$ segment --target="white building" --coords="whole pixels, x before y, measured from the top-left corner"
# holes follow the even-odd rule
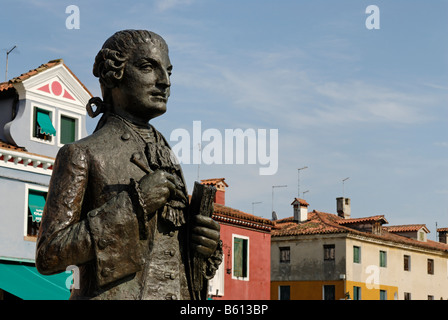
[[[65,64],[62,59],[51,61],[8,81],[0,84],[0,192],[1,196],[0,227],[0,299],[16,296],[23,299],[47,299],[68,298],[69,293],[64,280],[71,275],[68,273],[44,278],[34,269],[36,237],[52,171],[55,156],[61,146],[86,136],[86,111],[85,106],[91,97],[90,93]],[[49,280],[57,281],[55,285],[49,285]]]

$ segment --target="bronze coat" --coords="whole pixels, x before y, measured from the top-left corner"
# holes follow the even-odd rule
[[[104,126],[90,136],[74,143],[63,146],[57,154],[37,242],[36,257],[36,266],[41,274],[51,274],[64,272],[68,266],[74,265],[79,267],[80,283],[79,288],[72,289],[71,299],[190,299],[196,297],[191,288],[189,274],[188,223],[178,228],[160,218],[157,214],[150,218],[143,227],[148,236],[142,237],[136,213],[141,209],[135,197],[131,180],[139,181],[146,173],[130,160],[135,155],[147,166],[148,165],[142,144],[129,127],[115,117],[109,117]]]

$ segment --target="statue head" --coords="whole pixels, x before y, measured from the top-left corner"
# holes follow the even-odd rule
[[[107,40],[96,56],[92,74],[99,78],[104,102],[101,107],[94,112],[87,106],[89,115],[94,116],[100,112],[112,112],[137,123],[146,123],[151,119],[160,115],[166,111],[166,105],[170,92],[170,76],[172,68],[168,54],[168,48],[162,37],[150,31],[144,30],[123,30],[116,33]],[[98,98],[93,98],[93,104],[99,105]]]

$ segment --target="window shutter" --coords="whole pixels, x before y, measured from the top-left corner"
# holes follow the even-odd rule
[[[242,277],[243,275],[243,239],[238,238],[234,238],[234,253],[233,251],[234,258],[233,275],[236,277]]]

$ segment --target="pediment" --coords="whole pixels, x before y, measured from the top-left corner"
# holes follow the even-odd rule
[[[78,79],[69,71],[64,64],[60,64],[37,74],[22,82],[23,86],[19,91],[19,95],[23,98],[38,100],[45,100],[49,103],[59,102],[60,104],[85,110],[85,106],[91,97],[91,95]]]

